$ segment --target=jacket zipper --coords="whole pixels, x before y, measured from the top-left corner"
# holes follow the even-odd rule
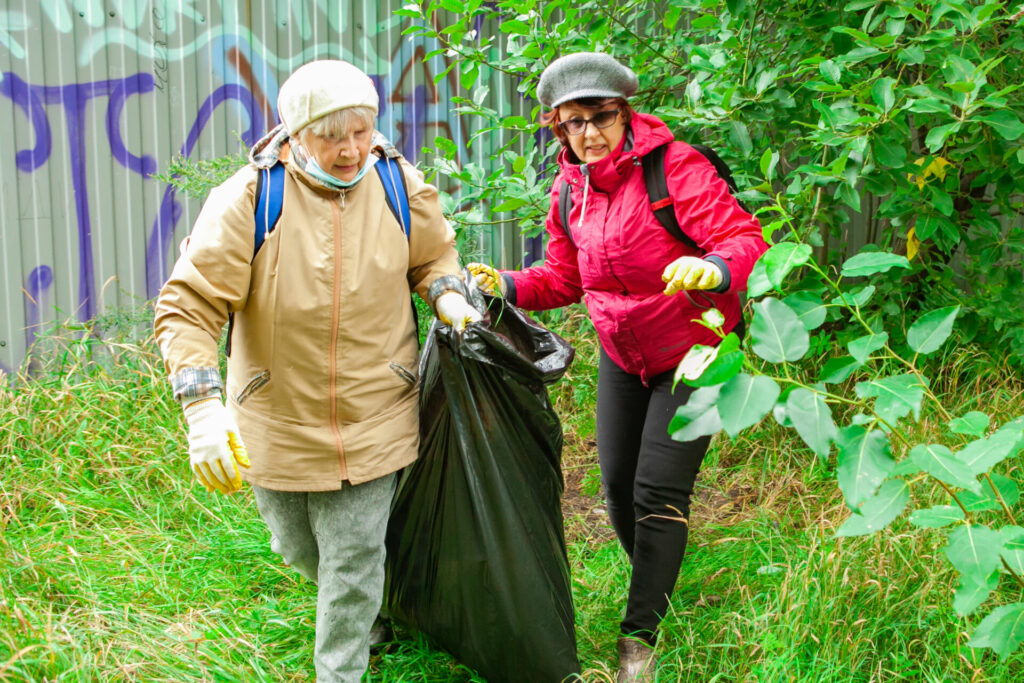
[[[343,443],[337,423],[337,409],[336,386],[338,330],[340,317],[341,291],[341,212],[336,202],[331,202],[334,225],[334,277],[332,316],[332,323],[330,335],[329,388],[329,409],[331,429],[335,437],[342,481],[348,479]],[[342,203],[344,203],[344,193],[342,193]]]

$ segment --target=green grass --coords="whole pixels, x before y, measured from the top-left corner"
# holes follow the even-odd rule
[[[183,422],[151,343],[113,344],[91,337],[76,341],[50,340],[33,382],[0,385],[0,681],[311,681],[315,588],[282,565],[268,547],[268,535],[248,491],[224,498],[194,485],[188,471]],[[847,514],[829,463],[818,460],[770,419],[734,443],[718,437],[704,465],[691,518],[691,544],[659,645],[658,681],[1010,681],[1024,679],[1024,656],[1016,654],[1003,664],[991,651],[975,651],[965,645],[979,617],[959,618],[951,608],[955,578],[942,553],[943,534],[918,530],[902,520],[873,537],[837,540],[832,536]],[[578,360],[551,393],[566,427],[567,517],[580,657],[588,681],[613,681],[617,627],[628,582],[628,564],[601,515],[593,437],[596,349],[589,323],[576,309],[548,321],[578,346]],[[947,359],[948,374],[933,385],[954,398],[953,413],[979,406],[1002,419],[1021,412],[1020,381],[966,351]],[[370,680],[421,682],[482,680],[414,633],[392,652],[372,659]],[[1005,584],[985,608],[1021,597]],[[925,435],[938,424],[927,414],[917,427]],[[1013,463],[1001,472],[1022,479]]]

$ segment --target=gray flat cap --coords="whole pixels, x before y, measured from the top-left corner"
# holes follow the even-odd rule
[[[623,65],[607,54],[590,52],[583,52],[560,57],[550,64],[542,73],[537,90],[538,97],[542,104],[550,108],[554,108],[565,102],[585,98],[623,97],[628,98],[635,94],[638,87],[637,76],[631,69]]]

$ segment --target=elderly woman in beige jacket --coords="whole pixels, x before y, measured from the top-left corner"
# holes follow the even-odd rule
[[[197,478],[209,489],[229,493],[248,480],[271,535],[271,547],[295,569],[318,584],[315,655],[317,681],[358,682],[368,663],[368,634],[382,602],[385,529],[397,471],[415,459],[418,444],[416,327],[409,297],[412,290],[432,304],[441,320],[459,329],[481,317],[465,298],[453,233],[442,215],[437,192],[410,164],[401,160],[411,219],[409,235],[388,207],[382,180],[368,168],[385,156],[398,157],[397,151],[374,129],[379,97],[370,78],[344,61],[324,60],[302,65],[281,86],[278,107],[282,123],[252,148],[249,164],[211,192],[156,303],[156,336],[187,421],[190,461]],[[284,165],[283,205],[278,224],[256,252],[255,209],[259,176],[279,163]],[[218,341],[230,315],[230,348],[226,387],[218,372]]]

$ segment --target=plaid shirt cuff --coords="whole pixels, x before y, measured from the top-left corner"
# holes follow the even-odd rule
[[[466,296],[467,291],[461,278],[455,275],[445,275],[435,279],[428,289],[428,302],[433,308],[436,301],[442,294],[453,291]]]
[[[170,378],[175,399],[180,401],[184,398],[189,398],[211,396],[220,396],[222,392],[222,383],[219,368],[215,367],[198,367],[196,368],[186,368]]]

